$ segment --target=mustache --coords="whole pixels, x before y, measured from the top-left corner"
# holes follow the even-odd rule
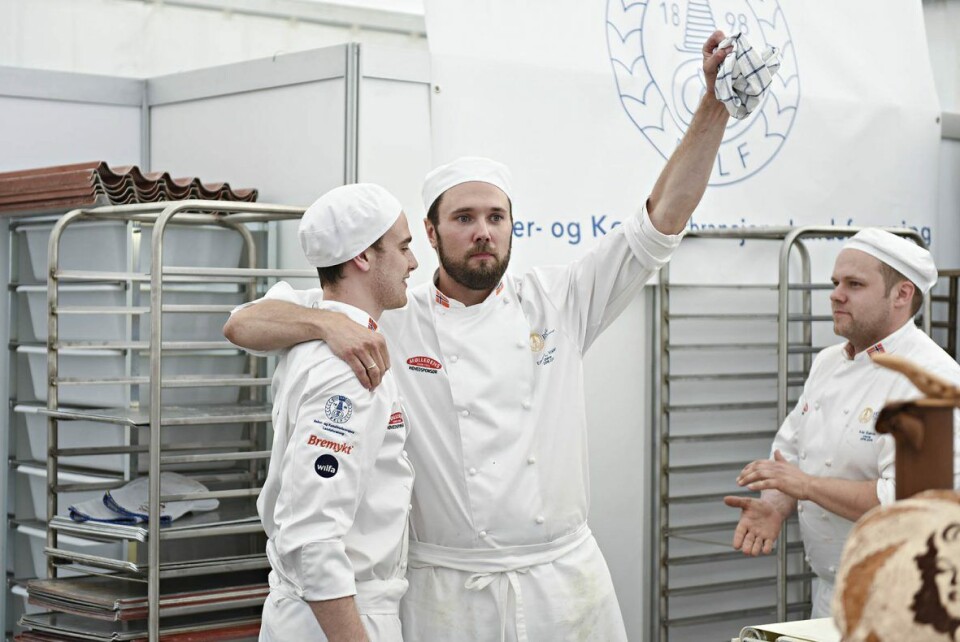
[[[491,246],[489,242],[484,241],[474,245],[471,249],[470,254],[487,253],[494,254]]]

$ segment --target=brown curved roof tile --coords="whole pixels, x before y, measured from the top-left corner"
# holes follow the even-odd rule
[[[14,215],[20,213],[63,210],[77,207],[101,205],[152,202],[193,198],[250,202],[256,201],[259,191],[254,188],[233,189],[227,182],[204,183],[197,177],[172,178],[169,173],[160,171],[143,172],[135,165],[118,166],[111,168],[103,161],[86,162],[6,172],[0,173],[0,215]]]

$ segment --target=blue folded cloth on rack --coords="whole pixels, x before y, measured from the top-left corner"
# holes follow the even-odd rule
[[[102,498],[89,500],[69,507],[70,516],[75,522],[93,521],[122,524],[137,524],[149,521],[149,477],[141,477],[119,488],[107,491]],[[189,512],[206,512],[218,508],[220,502],[216,499],[197,499],[166,502],[161,503],[160,524],[168,524]],[[177,473],[163,472],[160,477],[161,495],[178,495],[210,492],[203,484]]]

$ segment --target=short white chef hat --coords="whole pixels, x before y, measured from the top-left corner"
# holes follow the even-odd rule
[[[486,158],[478,157],[462,157],[447,164],[439,166],[426,175],[422,191],[424,206],[428,210],[439,196],[452,187],[467,182],[483,182],[491,184],[498,188],[511,199],[511,179],[510,172],[506,165]]]
[[[378,185],[366,183],[345,185],[334,189],[323,195],[308,208],[301,219],[298,232],[301,247],[310,265],[320,268],[338,265],[357,256],[386,233],[397,220],[402,210],[400,202],[386,190]]]
[[[844,244],[843,249],[854,249],[867,253],[901,273],[925,294],[936,284],[938,273],[930,252],[910,240],[876,228],[867,228],[859,232]]]

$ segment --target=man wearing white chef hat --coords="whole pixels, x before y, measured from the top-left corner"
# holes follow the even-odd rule
[[[394,379],[388,375],[374,392],[365,389],[323,341],[309,341],[285,351],[274,373],[274,436],[269,471],[256,505],[268,537],[267,554],[271,567],[270,592],[264,607],[260,641],[282,642],[294,640],[332,640],[400,642],[399,602],[407,587],[405,576],[408,515],[413,472],[404,450],[408,426]],[[325,194],[306,211],[299,226],[299,240],[308,261],[318,272],[326,297],[317,307],[345,315],[352,323],[376,331],[381,312],[406,305],[406,279],[417,263],[409,247],[411,238],[400,203],[382,187],[370,184],[343,186]]]
[[[898,354],[942,377],[960,384],[960,366],[912,322],[927,292],[936,284],[938,274],[930,253],[909,240],[872,227],[859,232],[844,245],[835,262],[831,300],[835,333],[848,341],[823,349],[815,358],[800,399],[779,430],[773,443],[771,459],[754,461],[743,469],[737,480],[741,486],[762,491],[760,499],[727,496],[725,503],[742,510],[733,545],[748,554],[770,553],[785,518],[797,510],[807,559],[818,578],[813,599],[813,618],[829,616],[835,576],[843,546],[854,522],[872,507],[895,501],[894,457],[896,444],[890,435],[878,435],[874,429],[877,414],[887,401],[912,399],[923,396],[904,375],[872,364],[871,353]],[[960,459],[955,459],[954,470],[960,473]]]
[[[507,275],[513,226],[510,173],[504,165],[486,158],[461,158],[429,172],[423,186],[426,233],[441,262],[433,281],[413,290],[407,308],[383,315],[383,328],[413,430],[407,447],[418,473],[411,515],[409,589],[401,611],[405,639],[426,642],[450,640],[627,640],[608,568],[587,524],[588,493],[585,404],[582,382],[582,355],[671,255],[704,192],[730,114],[713,94],[717,68],[728,50],[713,51],[724,37],[717,31],[703,46],[707,91],[686,134],[636,214],[611,231],[584,257],[569,265]],[[267,294],[272,299],[233,314],[224,331],[231,341],[248,349],[273,350],[317,337],[333,341],[362,381],[374,386],[388,364],[385,347],[344,325],[333,315],[309,308],[323,297],[320,291],[296,291],[280,283]]]

